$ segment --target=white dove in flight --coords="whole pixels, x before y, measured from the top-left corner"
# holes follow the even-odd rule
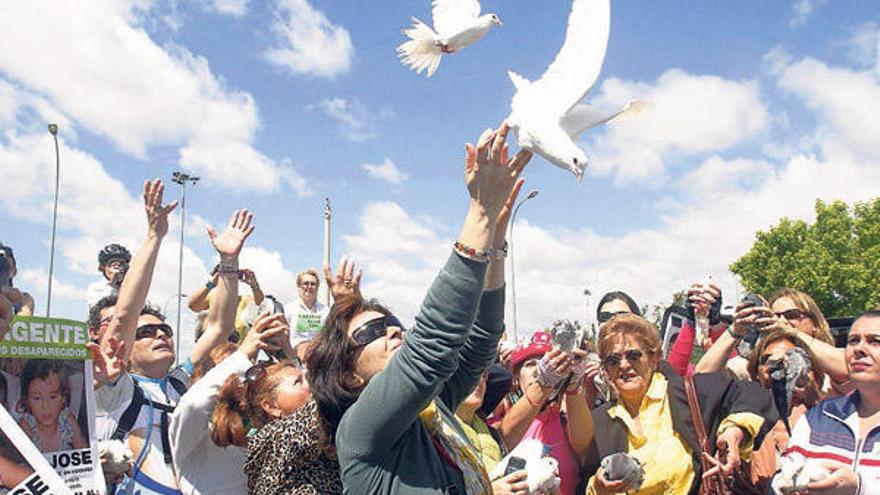
[[[579,135],[587,129],[608,122],[633,107],[636,102],[632,100],[622,108],[612,111],[603,111],[584,104],[578,104],[595,83],[600,73],[606,51],[610,28],[610,0],[574,0],[568,23],[566,38],[562,47],[554,60],[540,80],[532,82],[513,72],[508,73],[516,88],[507,122],[517,135],[519,147],[539,154],[555,165],[570,171],[580,180],[588,163],[587,155],[576,144]]]
[[[433,30],[414,16],[411,28],[402,31],[410,39],[400,45],[397,49],[398,56],[404,65],[409,67],[419,73],[427,69],[427,77],[432,76],[439,66],[443,54],[456,52],[472,44],[482,38],[493,25],[501,26],[502,22],[495,13],[480,15],[481,8],[478,0],[433,0],[432,11],[434,26]]]

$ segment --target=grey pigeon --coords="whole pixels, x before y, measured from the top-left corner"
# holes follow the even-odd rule
[[[607,456],[601,461],[601,466],[604,471],[604,476],[607,481],[623,481],[631,483],[630,489],[638,492],[644,479],[644,468],[641,462],[631,455],[624,453],[615,453]]]

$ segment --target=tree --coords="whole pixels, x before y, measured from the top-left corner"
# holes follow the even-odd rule
[[[880,197],[870,202],[856,203],[851,207],[840,201],[829,203],[817,200],[815,208],[816,222],[811,224],[800,220],[782,219],[779,224],[756,234],[756,241],[748,252],[731,265],[730,270],[740,276],[746,289],[751,292],[767,295],[782,287],[789,287],[806,292],[813,297],[826,316],[856,315],[880,305],[880,228]]]

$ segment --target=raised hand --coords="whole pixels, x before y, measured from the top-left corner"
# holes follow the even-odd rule
[[[212,244],[221,257],[221,259],[237,259],[246,239],[250,236],[255,227],[252,223],[253,218],[253,214],[247,210],[243,209],[234,211],[231,217],[228,225],[225,231],[218,235],[212,226],[206,226],[207,232]]]
[[[465,180],[471,199],[483,207],[490,221],[495,222],[504,206],[508,201],[521,172],[532,156],[531,152],[524,150],[519,151],[511,160],[508,156],[508,148],[505,143],[510,127],[504,122],[500,128],[494,131],[487,129],[481,136],[475,148],[470,142],[466,146],[466,157]]]
[[[336,275],[333,275],[329,264],[323,265],[324,276],[332,295],[335,300],[341,297],[360,293],[359,287],[362,276],[362,270],[358,268],[355,261],[343,256],[339,262]]]
[[[91,343],[86,344],[87,348],[92,352],[93,364],[93,379],[94,389],[96,390],[107,383],[115,382],[126,369],[125,356],[125,343],[115,337],[111,336],[107,341],[107,348],[106,350],[96,343]]]
[[[168,231],[168,216],[176,207],[178,203],[176,200],[166,205],[163,205],[164,184],[158,178],[151,181],[145,181],[143,195],[144,204],[148,225],[148,230],[150,234],[160,238],[165,236]]]
[[[285,325],[277,324],[284,318],[284,314],[275,314],[263,313],[258,315],[253,324],[251,329],[247,334],[239,346],[239,350],[253,361],[260,350],[270,352],[278,350],[279,346],[273,343],[274,338],[285,333],[286,323],[284,319]]]

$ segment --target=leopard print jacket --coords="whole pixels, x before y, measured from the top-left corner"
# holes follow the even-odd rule
[[[250,438],[244,470],[248,480],[248,491],[250,495],[340,495],[343,489],[337,462],[326,455],[321,448],[320,433],[316,403],[311,400],[289,417],[271,422],[263,427],[257,434]]]

